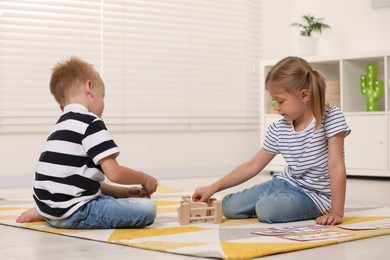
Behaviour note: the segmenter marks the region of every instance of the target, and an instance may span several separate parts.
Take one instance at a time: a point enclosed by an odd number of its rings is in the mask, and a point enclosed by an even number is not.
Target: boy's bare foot
[[[16,222],[21,223],[34,222],[39,221],[43,221],[44,219],[41,215],[40,216],[38,212],[35,207],[25,211],[16,219]]]

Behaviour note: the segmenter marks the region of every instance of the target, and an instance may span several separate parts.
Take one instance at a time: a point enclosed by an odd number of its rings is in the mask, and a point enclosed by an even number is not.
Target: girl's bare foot
[[[33,208],[32,208],[23,212],[16,220],[16,222],[21,223],[34,222],[39,221],[43,221],[44,219],[38,212],[35,207]]]

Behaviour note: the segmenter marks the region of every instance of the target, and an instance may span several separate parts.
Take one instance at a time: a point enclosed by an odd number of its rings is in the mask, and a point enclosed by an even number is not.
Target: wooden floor
[[[145,250],[99,242],[56,235],[0,225],[0,260],[16,259],[20,260],[47,259],[92,259],[96,260],[105,259],[125,260],[134,259],[156,259],[160,260],[193,259],[197,258]],[[390,259],[390,235],[354,241],[330,246],[271,256],[260,258],[266,260],[291,259],[339,260],[352,259],[350,260]],[[362,207],[369,207],[390,206],[390,180],[348,178],[346,208],[351,209]],[[191,191],[197,186],[211,183],[216,178],[194,178],[192,179],[164,180],[160,181],[163,186]],[[30,188],[22,187],[23,188],[0,189],[0,203],[4,204],[15,201],[20,201],[31,196]],[[269,174],[262,174],[248,182],[237,187],[225,191],[220,194],[222,196],[226,193],[242,189],[270,178]]]

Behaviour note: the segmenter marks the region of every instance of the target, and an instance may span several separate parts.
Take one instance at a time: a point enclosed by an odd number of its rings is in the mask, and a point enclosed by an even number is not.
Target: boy
[[[50,83],[50,90],[63,112],[49,136],[46,142],[36,167],[35,180],[33,186],[33,196],[35,203],[35,207],[23,213],[18,217],[17,222],[29,222],[45,219],[51,227],[77,229],[94,228],[119,228],[144,227],[153,224],[156,214],[156,206],[150,199],[151,194],[155,192],[157,187],[157,180],[148,174],[119,165],[116,159],[119,153],[119,149],[110,136],[101,118],[104,108],[104,100],[105,88],[104,83],[99,74],[91,65],[80,59],[73,57],[63,63],[59,63],[54,67]],[[140,184],[143,188],[137,187],[127,188],[108,184],[103,182],[105,176],[114,183],[123,184]]]

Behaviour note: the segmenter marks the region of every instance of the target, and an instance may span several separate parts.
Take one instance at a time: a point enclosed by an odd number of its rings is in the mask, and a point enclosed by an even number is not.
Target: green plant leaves
[[[312,36],[312,33],[322,33],[323,30],[332,28],[330,26],[322,22],[324,18],[316,18],[316,17],[309,14],[307,15],[303,15],[302,18],[304,22],[305,23],[292,23],[291,26],[296,27],[300,29],[300,35],[307,36]]]

